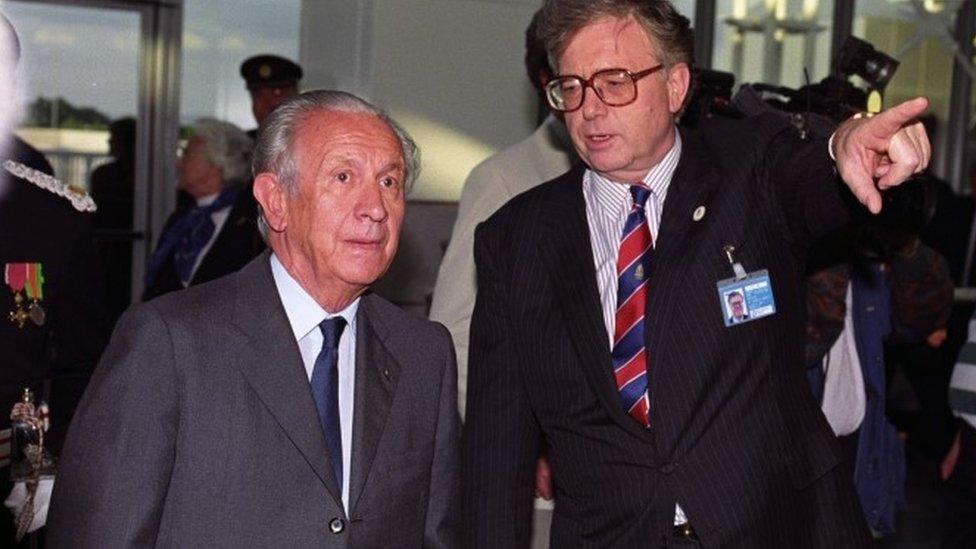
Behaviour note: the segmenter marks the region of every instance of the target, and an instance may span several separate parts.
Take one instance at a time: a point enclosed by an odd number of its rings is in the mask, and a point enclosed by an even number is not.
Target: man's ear
[[[287,226],[287,209],[284,196],[287,191],[282,185],[275,174],[266,172],[260,174],[254,179],[253,192],[255,198],[261,207],[269,229],[274,232],[283,232]]]
[[[685,98],[689,92],[691,77],[690,70],[687,64],[683,63],[677,63],[668,70],[667,85],[669,105],[669,109],[672,114],[677,114],[681,109],[684,104]]]

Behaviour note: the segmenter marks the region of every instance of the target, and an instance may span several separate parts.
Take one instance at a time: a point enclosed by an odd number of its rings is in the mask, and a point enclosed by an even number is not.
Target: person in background
[[[250,94],[252,103],[252,112],[259,127],[246,132],[253,139],[257,139],[258,132],[267,117],[276,107],[289,98],[298,94],[298,85],[303,75],[302,68],[297,64],[285,58],[276,55],[263,54],[247,58],[240,67],[240,73]]]
[[[895,533],[897,511],[905,506],[906,459],[904,441],[885,414],[887,393],[885,344],[917,344],[941,346],[952,305],[953,285],[945,258],[919,241],[918,232],[890,229],[886,225],[909,225],[894,219],[890,208],[819,242],[810,253],[806,290],[806,360],[811,387],[847,458],[845,465],[853,478],[865,520],[876,538]]]
[[[544,45],[537,33],[540,12],[536,11],[525,33],[525,50],[524,63],[527,78],[535,90],[547,116],[530,136],[491,156],[473,169],[464,183],[452,236],[439,269],[429,317],[445,325],[451,333],[458,362],[458,392],[460,413],[464,416],[466,399],[469,326],[477,292],[473,248],[475,228],[514,196],[566,172],[578,159],[560,116],[549,113],[543,88],[552,76]],[[538,500],[535,524],[542,525],[534,531],[533,547],[545,546],[552,505]],[[547,501],[553,498],[547,461],[541,457],[537,464],[540,481],[537,487],[537,496]]]
[[[166,293],[212,280],[240,269],[265,248],[257,226],[257,209],[253,199],[246,195],[250,190],[251,139],[233,124],[211,119],[201,119],[191,128],[191,135],[179,161],[179,188],[192,196],[195,202],[192,206],[176,211],[167,221],[148,266],[143,300],[148,300]]]
[[[962,346],[952,373],[949,389],[948,399],[951,407],[958,419],[958,429],[948,452],[940,466],[941,477],[945,482],[945,501],[942,548],[961,549],[971,547],[976,535],[976,314],[969,321],[967,342]]]
[[[549,114],[529,137],[488,158],[473,169],[464,183],[456,220],[449,245],[440,266],[431,304],[430,318],[445,325],[451,333],[457,354],[459,377],[459,406],[463,418],[465,406],[466,381],[469,328],[477,290],[476,286],[473,245],[475,227],[486,219],[513,197],[567,171],[577,159],[564,125],[560,118]],[[529,80],[537,92],[540,101],[545,102],[543,88],[552,76],[544,46],[536,33],[540,12],[536,12],[525,33],[525,69]]]
[[[11,483],[11,410],[23,398],[25,389],[32,391],[35,405],[46,403],[50,413],[50,427],[44,436],[44,447],[58,457],[72,416],[105,344],[109,325],[99,299],[101,288],[91,236],[91,212],[95,204],[82,192],[54,179],[52,167],[40,152],[15,136],[11,130],[18,116],[11,108],[18,103],[15,90],[16,69],[20,56],[20,44],[12,24],[0,13],[0,268],[3,272],[3,285],[0,289],[0,496],[12,513],[0,517],[0,547],[43,547],[46,517],[53,479],[40,480],[30,506],[25,482]],[[17,543],[17,527],[34,534]]]
[[[98,208],[92,217],[99,263],[105,279],[105,304],[114,322],[131,302],[132,241],[123,237],[124,233],[132,232],[133,220],[136,133],[136,120],[130,117],[114,120],[109,126],[109,150],[113,160],[94,169],[90,178],[91,194]]]

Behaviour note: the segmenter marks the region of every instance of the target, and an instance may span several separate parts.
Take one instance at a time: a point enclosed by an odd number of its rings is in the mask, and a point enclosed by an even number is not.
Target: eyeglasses
[[[613,107],[625,106],[634,102],[637,97],[637,81],[663,68],[663,65],[659,64],[651,68],[634,73],[624,69],[615,68],[602,70],[595,73],[587,79],[574,75],[567,75],[557,76],[547,83],[545,88],[547,100],[553,109],[563,112],[571,112],[580,108],[584,102],[586,87],[592,88],[603,103]]]

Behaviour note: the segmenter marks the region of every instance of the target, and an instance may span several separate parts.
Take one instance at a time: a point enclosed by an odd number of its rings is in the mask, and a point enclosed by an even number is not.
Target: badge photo
[[[717,282],[718,293],[723,314],[724,324],[728,327],[744,323],[775,314],[776,310],[772,287],[768,271],[762,270],[747,274],[745,278],[732,278]]]

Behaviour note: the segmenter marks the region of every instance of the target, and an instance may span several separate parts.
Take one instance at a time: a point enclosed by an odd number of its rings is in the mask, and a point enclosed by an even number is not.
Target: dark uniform
[[[280,103],[292,96],[297,95],[298,91],[297,86],[303,75],[303,71],[299,65],[283,57],[267,54],[263,54],[249,58],[243,62],[240,68],[240,72],[252,97],[252,105],[255,117],[260,127],[264,117],[268,114]],[[256,139],[258,128],[246,132],[252,139]]]
[[[237,271],[265,249],[265,244],[257,228],[257,204],[254,198],[250,182],[246,183],[239,192],[225,222],[221,227],[212,244],[190,280],[190,285],[196,285]],[[148,300],[163,294],[183,288],[171,254],[156,277],[144,290],[143,300]],[[184,210],[178,210],[169,217],[161,234],[165,234],[172,223],[184,214]]]
[[[90,177],[90,192],[97,205],[97,210],[92,216],[92,225],[95,232],[95,243],[99,264],[105,283],[105,304],[113,323],[130,304],[132,287],[131,273],[132,261],[132,240],[121,235],[133,231],[136,121],[132,118],[124,118],[112,122],[110,126],[110,152],[115,159],[94,169]]]
[[[41,263],[43,275],[43,298],[40,302],[46,317],[42,326],[29,320],[21,327],[8,316],[17,309],[14,293],[5,283],[0,295],[0,427],[8,429],[11,406],[18,401],[25,387],[30,387],[39,400],[48,402],[52,416],[51,427],[45,438],[45,446],[58,453],[73,412],[106,342],[107,325],[98,299],[99,289],[89,216],[74,209],[69,201],[0,168],[0,266],[5,268],[8,263]],[[40,153],[15,137],[8,145],[8,152],[4,157],[50,174],[52,168]],[[3,510],[6,516],[0,519],[0,547],[14,546],[14,526],[12,515]],[[8,465],[0,469],[0,492],[4,498],[11,488]]]

